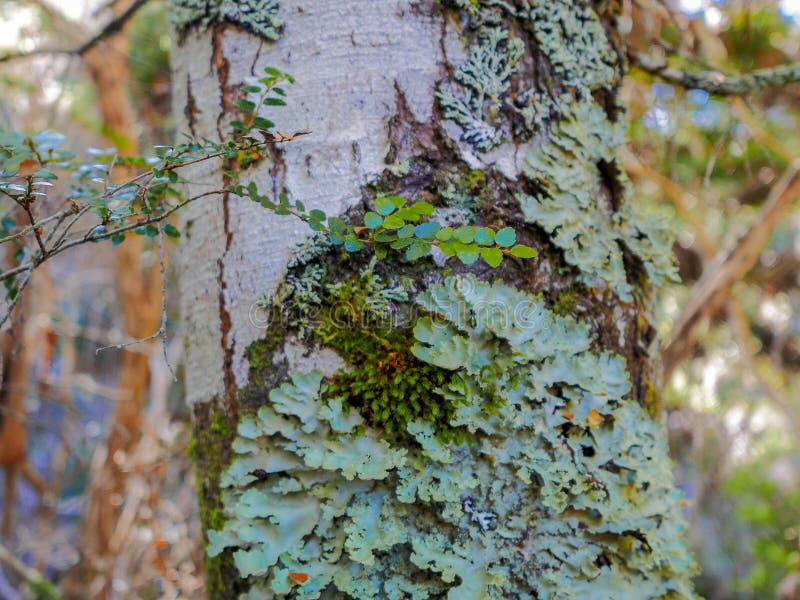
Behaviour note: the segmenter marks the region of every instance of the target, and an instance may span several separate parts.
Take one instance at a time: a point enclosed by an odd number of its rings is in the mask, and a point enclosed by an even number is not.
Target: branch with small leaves
[[[187,204],[227,192],[247,197],[279,215],[293,215],[308,224],[311,230],[326,232],[333,244],[353,253],[370,245],[380,260],[391,251],[402,252],[407,260],[415,261],[437,250],[445,257],[454,257],[469,266],[480,259],[491,267],[498,267],[506,257],[533,258],[537,253],[528,246],[516,243],[516,232],[511,228],[494,229],[469,225],[453,228],[432,220],[437,208],[425,201],[411,203],[401,196],[376,197],[374,211],[367,212],[361,224],[350,223],[317,209],[307,210],[300,200],[292,202],[285,193],[276,199],[260,194],[255,183],[243,186],[239,174],[261,162],[271,145],[288,142],[310,132],[283,134],[274,130],[274,123],[258,113],[264,108],[275,109],[286,105],[284,83],[293,84],[293,77],[269,66],[258,83],[242,87],[245,96],[234,103],[240,117],[232,121],[229,141],[192,140],[172,146],[156,146],[154,155],[121,159],[114,151],[89,149],[90,161],[79,162],[74,152],[64,148],[65,136],[48,131],[29,136],[14,132],[0,132],[0,192],[25,214],[24,224],[7,217],[0,221],[0,243],[15,243],[15,264],[0,274],[7,291],[7,308],[0,316],[0,326],[6,322],[29,282],[34,269],[57,254],[86,243],[111,240],[114,245],[122,243],[129,233],[158,238],[164,283],[164,236],[180,237],[177,227],[164,221]],[[218,158],[226,166],[226,187],[185,196],[182,185],[189,182],[179,173],[187,167]],[[52,216],[37,216],[59,174],[72,176],[63,204]],[[114,183],[114,168],[139,172],[123,183]],[[144,340],[166,336],[166,311],[164,305],[160,330]]]
[[[246,186],[238,183],[238,172],[230,171],[226,173],[234,182],[228,189],[231,193],[248,198],[279,215],[292,215],[306,222],[312,230],[326,233],[334,246],[343,246],[347,252],[357,252],[371,245],[378,259],[385,259],[390,250],[403,252],[407,260],[414,261],[429,255],[435,247],[447,257],[455,257],[468,266],[481,259],[491,267],[498,267],[506,255],[525,259],[537,256],[531,247],[516,243],[516,232],[508,227],[495,231],[487,227],[476,227],[469,225],[453,228],[431,220],[436,208],[424,200],[409,204],[409,200],[400,196],[380,196],[375,199],[375,210],[366,213],[362,224],[347,223],[337,216],[329,216],[320,209],[307,210],[302,201],[292,202],[286,193],[279,194],[276,202],[273,197],[260,194],[256,184],[252,182]],[[274,84],[282,77],[292,83],[291,77],[275,69],[267,68],[267,77],[260,80],[261,85],[246,86],[242,89],[256,100],[240,99],[235,104],[242,114],[242,120],[232,122],[234,131],[248,139],[246,133],[254,129],[271,128],[274,124],[257,115],[258,107],[262,105],[273,107],[284,106],[285,91]]]
[[[82,244],[107,240],[119,245],[130,233],[152,237],[179,237],[180,233],[174,225],[163,222],[184,206],[201,199],[220,196],[225,190],[221,187],[186,197],[181,186],[188,181],[180,175],[181,170],[208,160],[240,161],[243,156],[263,155],[268,146],[289,141],[308,132],[285,134],[272,130],[273,123],[261,117],[253,117],[243,122],[233,122],[231,139],[225,142],[191,140],[172,146],[156,146],[150,156],[120,158],[113,150],[88,149],[89,161],[78,161],[75,153],[65,147],[66,138],[57,132],[45,131],[32,135],[0,130],[0,197],[11,201],[10,207],[21,210],[25,219],[12,219],[10,211],[0,222],[0,243],[14,243],[13,264],[0,274],[0,279],[6,287],[7,304],[0,318],[0,326],[6,322],[28,283],[34,269],[54,256]],[[267,69],[267,75],[262,81],[269,94],[264,103],[270,106],[279,106],[272,97],[285,93],[277,84],[283,81],[293,81],[290,76],[273,69]],[[48,190],[55,189],[54,182],[62,183],[64,197],[51,215],[38,217],[48,205]],[[139,172],[122,183],[115,183],[115,168]]]

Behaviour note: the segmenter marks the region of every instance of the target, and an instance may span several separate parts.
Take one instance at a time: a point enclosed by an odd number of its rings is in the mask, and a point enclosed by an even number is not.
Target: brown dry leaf
[[[571,420],[574,418],[574,414],[572,412],[566,411],[562,411],[562,415],[565,419],[570,420]]]
[[[589,413],[587,417],[587,421],[590,427],[596,427],[602,424],[605,419],[596,409],[592,409]]]
[[[28,158],[21,161],[17,174],[22,177],[27,177],[31,176],[36,173],[39,169],[39,164],[37,160]]]

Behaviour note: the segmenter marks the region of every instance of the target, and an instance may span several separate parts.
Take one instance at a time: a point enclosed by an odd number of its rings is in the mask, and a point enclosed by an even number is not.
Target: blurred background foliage
[[[800,213],[794,206],[778,223],[757,262],[709,312],[686,347],[668,360],[662,396],[679,485],[684,490],[692,544],[702,567],[697,590],[708,599],[800,599]],[[664,82],[635,68],[635,62],[622,92],[629,106],[630,146],[624,157],[636,200],[671,212],[679,238],[674,248],[683,281],[660,292],[655,314],[660,335],[667,341],[702,274],[758,219],[770,191],[800,153],[800,85],[792,84],[740,97],[720,97]],[[49,355],[32,363],[26,395],[29,460],[53,486],[56,498],[42,504],[31,487],[21,485],[9,547],[73,597],[98,597],[80,572],[83,516],[93,467],[113,426],[119,353],[94,354],[95,347],[124,339],[111,257],[85,248],[53,264],[51,277],[59,286],[44,316],[32,311],[27,320],[46,319]],[[193,597],[202,586],[202,561],[187,446],[186,410],[182,407],[180,386],[168,383],[157,347],[150,362],[153,372],[144,435],[151,436],[151,452],[121,459],[138,478],[117,501],[131,513],[125,540],[117,542],[113,564],[105,566],[109,597]],[[620,25],[631,48],[640,53],[673,57],[684,70],[746,71],[800,60],[800,0],[679,0],[626,0]],[[66,133],[75,149],[119,142],[105,126],[98,107],[98,93],[78,55],[57,54],[0,63],[0,127],[31,131],[52,128]],[[138,11],[123,34],[129,39],[127,90],[137,118],[136,139],[142,148],[174,139],[177,133],[170,115],[169,31],[165,1],[151,0]],[[52,5],[43,0],[0,0],[0,52],[73,47],[107,22],[115,6],[80,0]],[[1,569],[0,598],[23,598],[15,573]],[[142,261],[154,261],[152,248],[144,245]],[[170,306],[171,328],[178,321]],[[172,355],[181,363],[178,343]]]
[[[692,544],[702,567],[697,590],[708,599],[800,598],[796,575],[800,567],[800,480],[798,371],[800,367],[800,214],[794,205],[777,225],[753,269],[741,277],[718,308],[701,324],[693,344],[673,363],[663,394],[679,484],[686,494]],[[744,230],[757,220],[771,188],[800,154],[800,85],[791,84],[742,97],[717,97],[700,90],[686,90],[654,78],[633,68],[624,89],[629,104],[630,142],[627,164],[637,200],[671,207],[679,236],[675,246],[682,282],[659,294],[657,312],[659,334],[668,337],[693,289],[718,253],[732,247]],[[714,68],[723,72],[744,72],[800,60],[800,2],[686,0],[667,6],[645,2],[630,4],[629,43],[643,53],[679,56],[681,68],[692,73]]]

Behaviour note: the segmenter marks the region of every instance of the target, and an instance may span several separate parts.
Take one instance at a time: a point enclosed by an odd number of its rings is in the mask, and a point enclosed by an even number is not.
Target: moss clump
[[[411,354],[409,347],[410,329],[385,333],[383,338],[367,330],[348,332],[333,339],[330,345],[353,365],[352,369],[339,371],[330,380],[324,393],[325,398],[340,398],[345,406],[357,409],[367,423],[389,434],[406,435],[409,423],[419,419],[430,423],[440,441],[460,443],[466,439],[466,429],[451,427],[450,422],[454,417],[458,404],[442,396],[452,379],[452,374],[448,371],[420,361]]]
[[[560,293],[552,304],[550,308],[554,313],[560,316],[574,316],[577,310],[577,308],[579,297],[574,289],[569,289]]]
[[[650,379],[646,379],[643,384],[644,390],[643,407],[651,417],[655,418],[662,414],[664,408],[660,392]]]

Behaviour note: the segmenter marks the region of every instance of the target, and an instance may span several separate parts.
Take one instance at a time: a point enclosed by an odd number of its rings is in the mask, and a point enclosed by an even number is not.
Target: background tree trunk
[[[692,561],[684,546],[682,523],[661,424],[655,359],[657,342],[647,311],[652,286],[672,274],[669,233],[630,199],[616,154],[624,139],[624,110],[618,92],[626,61],[615,27],[617,3],[366,0],[261,2],[236,5],[172,0],[179,42],[174,52],[175,113],[186,117],[182,128],[199,137],[224,139],[244,83],[255,83],[268,65],[290,72],[298,82],[289,91],[289,108],[264,113],[285,133],[309,128],[313,134],[284,145],[241,175],[275,200],[280,193],[358,224],[380,194],[430,201],[439,222],[516,229],[517,239],[539,250],[535,261],[507,258],[498,270],[426,258],[410,264],[399,253],[373,265],[368,252],[346,256],[315,238],[309,242],[305,225],[230,194],[190,206],[184,215],[181,286],[187,350],[186,389],[193,410],[201,517],[210,541],[209,596],[226,599],[252,586],[254,597],[282,597],[299,585],[307,596],[377,598],[689,597]],[[194,186],[225,183],[221,164],[188,175]]]

